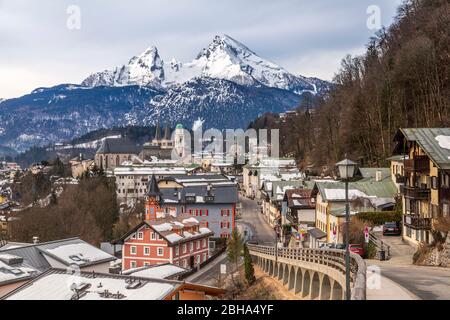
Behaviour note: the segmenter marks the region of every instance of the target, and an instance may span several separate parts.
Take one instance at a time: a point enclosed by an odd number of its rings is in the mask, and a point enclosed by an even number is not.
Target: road
[[[241,196],[242,210],[241,219],[237,221],[238,227],[242,233],[246,230],[250,240],[259,241],[259,244],[274,245],[275,239],[275,233],[268,223],[264,220],[264,216],[260,212],[260,207],[255,200],[252,200]]]
[[[402,241],[401,237],[384,237],[380,235],[380,238],[389,245],[391,246],[391,253],[392,257],[389,261],[367,260],[367,266],[376,265],[380,267],[381,275],[393,281],[407,290],[418,298],[426,300],[446,299],[450,299],[450,269],[437,267],[417,266],[412,264],[412,259],[415,249]]]
[[[275,233],[273,229],[264,220],[260,212],[260,208],[256,201],[243,197],[239,197],[242,204],[241,219],[237,220],[237,228],[243,235],[246,230],[248,237],[255,241],[257,241],[261,244],[274,245]],[[217,286],[219,277],[220,267],[221,264],[226,264],[227,274],[231,271],[235,269],[235,265],[228,262],[225,253],[215,259],[202,269],[197,272],[186,279],[186,281],[213,286]]]

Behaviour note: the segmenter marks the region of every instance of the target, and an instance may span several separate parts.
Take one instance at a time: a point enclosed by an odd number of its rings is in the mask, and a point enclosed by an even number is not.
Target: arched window
[[[120,159],[118,154],[116,157],[116,166],[119,166],[120,164]]]

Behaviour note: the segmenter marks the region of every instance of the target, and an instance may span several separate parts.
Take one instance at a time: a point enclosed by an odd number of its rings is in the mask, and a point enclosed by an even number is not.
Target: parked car
[[[362,245],[360,244],[349,244],[349,248],[350,252],[360,255],[362,257],[364,257],[365,253],[365,251]]]
[[[383,235],[395,235],[397,236],[401,235],[401,231],[397,223],[395,222],[386,222],[383,226]]]
[[[345,248],[345,244],[337,243],[322,243],[319,248],[324,249],[337,249],[344,250]]]

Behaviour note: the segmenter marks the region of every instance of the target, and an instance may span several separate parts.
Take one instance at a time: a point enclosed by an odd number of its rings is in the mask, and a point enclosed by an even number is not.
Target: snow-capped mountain
[[[69,141],[86,133],[97,129],[135,125],[154,125],[158,120],[172,124],[181,123],[189,128],[199,118],[204,120],[204,129],[214,127],[219,129],[232,128],[246,128],[251,121],[266,112],[285,112],[298,106],[306,94],[326,94],[330,87],[330,83],[314,78],[308,78],[290,73],[281,67],[260,57],[244,45],[228,36],[216,36],[208,47],[204,49],[190,62],[182,63],[173,59],[166,62],[160,57],[156,47],[149,48],[140,55],[131,58],[127,64],[105,71],[94,73],[83,81],[81,85],[71,84],[64,84],[49,88],[39,88],[25,96],[0,102],[0,146],[8,147],[20,152],[36,145],[41,146],[56,142]]]
[[[140,55],[134,57],[125,65],[93,74],[83,81],[82,85],[93,87],[101,85],[114,86],[132,85],[151,86],[157,88],[167,88],[184,83],[198,77],[228,80],[238,84],[250,86],[259,85],[287,90],[300,94],[306,92],[317,93],[318,89],[314,80],[301,76],[295,76],[278,65],[259,56],[243,44],[226,35],[215,37],[209,46],[201,51],[193,61],[185,63],[172,59],[167,62],[163,61],[159,55],[156,46],[148,49]]]

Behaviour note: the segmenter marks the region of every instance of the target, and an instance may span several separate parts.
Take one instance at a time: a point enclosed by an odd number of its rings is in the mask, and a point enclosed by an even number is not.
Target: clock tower
[[[154,220],[163,216],[163,210],[161,207],[162,200],[161,193],[159,188],[154,173],[149,183],[146,197],[145,212],[145,220]]]

